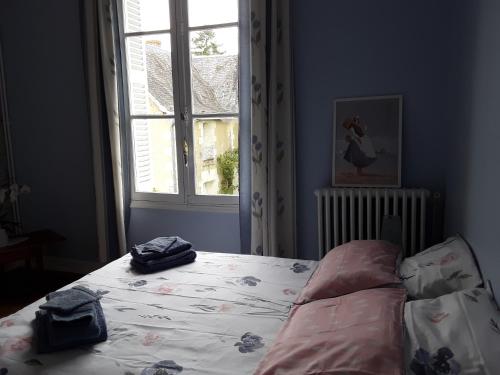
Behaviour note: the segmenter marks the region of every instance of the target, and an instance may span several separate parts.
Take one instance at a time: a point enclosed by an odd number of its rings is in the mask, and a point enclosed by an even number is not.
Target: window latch
[[[183,151],[184,163],[187,168],[188,165],[188,161],[189,147],[186,139],[184,137],[183,146]]]
[[[189,113],[187,107],[186,107],[182,113],[181,111],[181,120],[187,122],[189,117]]]

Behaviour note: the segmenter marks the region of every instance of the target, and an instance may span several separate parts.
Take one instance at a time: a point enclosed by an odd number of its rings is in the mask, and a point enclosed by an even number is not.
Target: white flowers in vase
[[[14,204],[16,203],[20,195],[27,194],[31,192],[31,188],[27,185],[19,185],[16,183],[14,183],[9,186],[4,188],[0,188],[0,247],[2,244],[2,237],[4,240],[7,236],[7,232],[14,232],[15,227],[19,224],[12,220],[14,218],[12,209]]]
[[[15,203],[17,200],[19,195],[24,194],[30,193],[31,192],[31,188],[27,185],[22,185],[20,186],[16,183],[12,183],[8,188],[4,188],[0,189],[0,204],[4,205],[7,198],[11,203]]]

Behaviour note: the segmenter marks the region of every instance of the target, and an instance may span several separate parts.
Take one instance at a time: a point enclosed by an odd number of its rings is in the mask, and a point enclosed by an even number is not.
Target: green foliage
[[[234,150],[229,150],[225,152],[217,157],[217,169],[219,177],[220,183],[219,190],[219,194],[234,194],[238,187],[234,180],[239,166],[239,154],[238,149]]]
[[[212,30],[206,30],[197,32],[196,36],[191,39],[195,47],[193,53],[198,56],[219,55],[223,54],[225,52],[220,50],[220,45],[215,41],[216,35]]]

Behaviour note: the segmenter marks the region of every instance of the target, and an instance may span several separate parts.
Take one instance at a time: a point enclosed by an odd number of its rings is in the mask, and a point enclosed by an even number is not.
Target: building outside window
[[[238,185],[239,81],[239,42],[238,0],[123,0],[120,4],[122,15],[120,27],[126,102],[127,124],[130,128],[133,189],[133,200],[138,201],[160,201],[180,205],[237,205]]]

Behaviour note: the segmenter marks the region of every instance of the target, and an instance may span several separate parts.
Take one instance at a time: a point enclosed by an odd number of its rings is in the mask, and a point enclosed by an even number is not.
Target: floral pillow
[[[449,238],[444,242],[431,247],[424,251],[406,259],[401,263],[400,270],[400,275],[404,285],[407,288],[409,296],[415,299],[433,298],[456,291],[477,287],[482,284],[481,276],[470,249],[463,239],[459,235]]]
[[[406,331],[405,356],[406,375],[438,375],[443,374],[456,375],[461,374],[476,375],[493,375],[500,374],[500,313],[495,305],[491,300],[491,296],[485,289],[477,288],[452,293],[435,299],[418,300],[406,303],[404,316]]]
[[[330,251],[321,261],[317,269],[297,299],[295,304],[302,304],[316,300],[336,297],[366,289],[397,284],[401,283],[398,273],[398,261],[401,248],[388,242],[369,240],[361,241],[357,240],[337,247]]]

